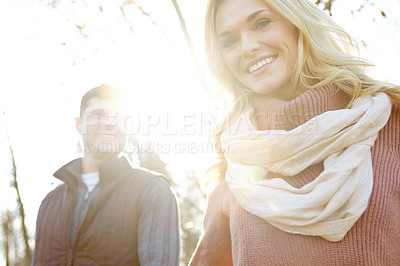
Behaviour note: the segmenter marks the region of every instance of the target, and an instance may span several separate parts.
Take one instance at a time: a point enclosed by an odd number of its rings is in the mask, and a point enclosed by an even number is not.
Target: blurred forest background
[[[207,143],[207,138],[224,104],[212,102],[214,93],[217,89],[205,66],[202,39],[206,0],[0,0],[0,69],[1,73],[0,104],[0,265],[30,265],[34,243],[35,221],[38,208],[43,197],[59,183],[51,174],[61,166],[79,155],[78,135],[74,130],[73,118],[77,115],[81,96],[88,90],[103,82],[120,87],[129,93],[134,112],[141,112],[145,125],[140,135],[138,153],[129,155],[136,164],[164,174],[170,179],[179,201],[181,224],[181,264],[186,266],[197,243],[201,230],[202,217],[206,206],[206,191],[203,186],[202,175],[213,159],[214,151]],[[400,72],[397,65],[400,60],[400,0],[378,0],[319,0],[314,2],[348,31],[359,43],[361,55],[377,65],[377,69],[370,73],[376,77],[400,84]]]

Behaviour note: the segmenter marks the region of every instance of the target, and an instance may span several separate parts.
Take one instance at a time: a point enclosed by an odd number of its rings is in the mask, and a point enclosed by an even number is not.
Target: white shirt
[[[82,180],[85,184],[89,193],[92,191],[99,182],[99,172],[93,172],[95,173],[81,174],[81,176]]]

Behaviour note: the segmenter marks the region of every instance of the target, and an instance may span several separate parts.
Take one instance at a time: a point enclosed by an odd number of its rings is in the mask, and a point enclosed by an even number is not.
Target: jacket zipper
[[[75,206],[77,202],[77,192],[76,190],[72,192],[75,193],[73,204],[72,203],[71,209],[69,212],[69,228],[70,230],[68,232],[68,245],[67,262],[67,266],[72,266],[73,258],[73,252],[74,246],[72,246],[71,239],[72,222]]]
[[[68,251],[67,260],[67,266],[72,266],[73,255],[73,251],[71,250]]]
[[[82,223],[79,228],[74,243],[72,243],[71,235],[72,229],[72,218],[74,215],[76,205],[79,199],[79,188],[77,189],[77,193],[75,196],[75,201],[73,205],[72,212],[70,216],[71,218],[70,228],[69,237],[69,248],[67,258],[67,266],[71,266],[73,265],[74,253],[76,244],[78,241],[80,232],[85,219],[86,219],[86,217],[84,218]]]

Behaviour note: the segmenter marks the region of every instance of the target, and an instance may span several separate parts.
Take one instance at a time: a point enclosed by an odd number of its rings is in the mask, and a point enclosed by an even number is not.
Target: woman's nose
[[[241,52],[242,56],[246,57],[250,57],[254,55],[260,48],[261,46],[259,41],[250,34],[243,34],[241,38]]]

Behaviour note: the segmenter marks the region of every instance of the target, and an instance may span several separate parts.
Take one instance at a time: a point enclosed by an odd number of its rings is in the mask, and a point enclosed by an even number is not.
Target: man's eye
[[[95,114],[88,116],[88,119],[92,120],[96,120],[99,119],[100,116]]]
[[[104,113],[94,113],[88,116],[88,120],[93,121],[98,121],[102,119],[105,115]]]
[[[256,24],[256,29],[259,30],[257,29],[262,29],[268,26],[271,22],[271,21],[267,19],[264,19],[260,21]]]

